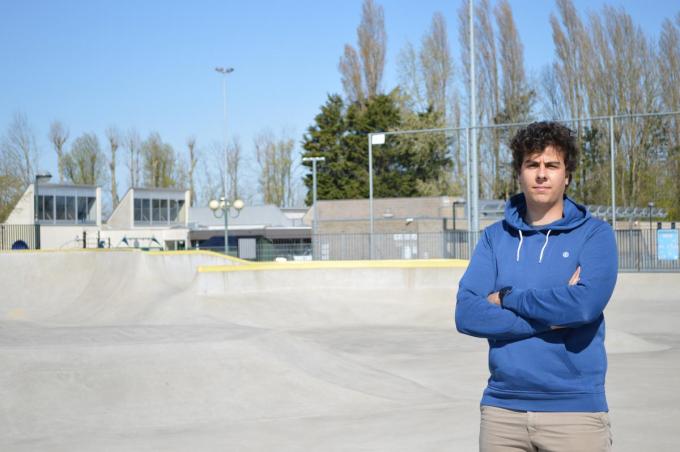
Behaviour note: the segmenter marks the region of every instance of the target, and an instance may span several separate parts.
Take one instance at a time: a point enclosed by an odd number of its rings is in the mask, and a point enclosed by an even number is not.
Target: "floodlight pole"
[[[609,119],[610,143],[610,151],[611,191],[612,220],[612,229],[615,230],[616,228],[616,186],[615,163],[616,151],[614,139],[614,117],[610,115]]]
[[[469,217],[472,231],[469,231],[468,237],[471,233],[475,235],[470,239],[470,257],[471,259],[472,245],[476,243],[476,239],[479,229],[479,223],[478,202],[479,194],[478,171],[477,135],[476,124],[476,87],[475,64],[474,27],[474,0],[469,0],[469,7],[470,48],[469,52],[470,56],[470,118],[471,138],[470,155],[471,165],[470,167],[471,173],[469,177],[471,187],[468,202],[470,205],[470,215]]]
[[[224,175],[223,179],[224,191],[223,189],[224,198],[226,199],[228,195],[227,190],[228,192],[228,163],[227,140],[227,112],[226,89],[226,76],[234,71],[233,67],[225,68],[216,66],[215,71],[222,74],[223,107],[223,121],[224,159]],[[225,244],[226,242],[226,228],[225,230]]]
[[[373,134],[369,132],[368,139],[368,147],[369,181],[369,259],[373,261],[374,255],[373,245],[374,225],[373,200],[373,179],[372,156],[372,148]]]
[[[314,211],[313,226],[313,243],[318,240],[318,219],[317,196],[317,162],[324,162],[326,157],[306,157],[302,159],[303,162],[307,162],[311,161],[313,170],[313,207]],[[313,259],[317,253],[315,253],[313,249]]]

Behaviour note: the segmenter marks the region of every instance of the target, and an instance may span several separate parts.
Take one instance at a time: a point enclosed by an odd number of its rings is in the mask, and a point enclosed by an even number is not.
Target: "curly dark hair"
[[[541,152],[548,146],[552,146],[562,153],[566,167],[566,171],[569,176],[576,170],[579,152],[575,142],[575,133],[569,128],[556,122],[548,121],[541,121],[532,123],[518,131],[513,138],[510,144],[512,150],[513,160],[513,168],[517,176],[520,172],[521,167],[526,156],[537,152]]]

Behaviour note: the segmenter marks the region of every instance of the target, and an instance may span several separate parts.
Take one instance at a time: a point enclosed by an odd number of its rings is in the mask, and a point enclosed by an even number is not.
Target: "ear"
[[[565,178],[565,186],[568,186],[570,182],[570,174],[567,174]]]

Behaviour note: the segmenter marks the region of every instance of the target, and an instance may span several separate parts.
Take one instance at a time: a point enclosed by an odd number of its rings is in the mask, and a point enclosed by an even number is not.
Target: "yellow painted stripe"
[[[199,266],[198,271],[202,273],[220,272],[288,270],[331,269],[377,268],[465,268],[468,264],[468,260],[452,259],[431,259],[429,260],[397,260],[357,261],[325,261],[303,262],[280,262],[254,263],[247,266]]]
[[[228,256],[222,253],[219,253],[207,250],[178,250],[176,251],[148,251],[147,253],[151,255],[203,255],[216,257],[235,262],[251,265],[253,264],[253,262],[231,256]]]

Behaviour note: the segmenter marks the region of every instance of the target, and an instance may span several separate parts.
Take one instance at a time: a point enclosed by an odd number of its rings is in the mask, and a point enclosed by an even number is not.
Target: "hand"
[[[488,301],[493,304],[499,305],[499,307],[501,303],[500,299],[499,292],[493,292],[487,296],[487,301]]]
[[[579,282],[580,278],[580,274],[581,268],[579,265],[571,277],[568,283],[569,287],[575,285]],[[565,327],[555,326],[551,326],[551,329],[554,330],[561,329]]]
[[[579,265],[571,277],[568,284],[570,286],[576,285],[579,282],[580,278],[580,274],[581,268]]]

